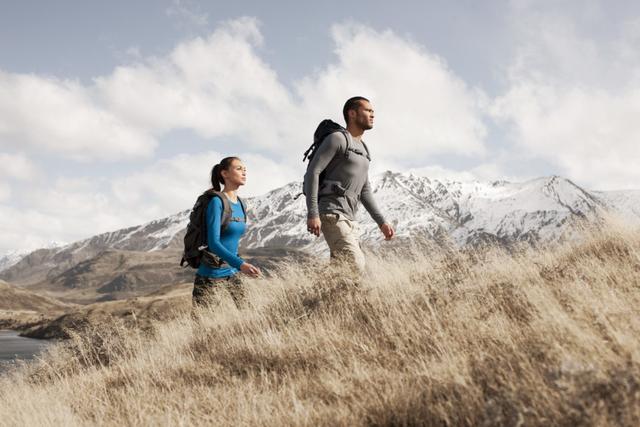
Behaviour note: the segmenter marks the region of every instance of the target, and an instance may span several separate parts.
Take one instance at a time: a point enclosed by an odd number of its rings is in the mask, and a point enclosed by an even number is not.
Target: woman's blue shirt
[[[238,273],[240,267],[244,261],[237,254],[240,239],[246,229],[246,222],[238,221],[234,221],[233,218],[244,218],[245,214],[239,201],[235,203],[229,200],[231,207],[231,214],[232,220],[228,225],[226,229],[221,234],[221,222],[223,209],[222,202],[219,197],[213,197],[208,205],[206,214],[207,228],[207,235],[209,250],[218,256],[227,263],[231,267],[214,268],[201,263],[197,271],[198,275],[207,277],[216,278],[227,277]]]

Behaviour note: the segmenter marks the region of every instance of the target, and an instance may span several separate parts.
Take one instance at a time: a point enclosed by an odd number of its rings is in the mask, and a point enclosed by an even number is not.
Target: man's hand
[[[311,218],[307,220],[307,231],[319,237],[321,228],[321,223],[320,219],[317,217],[315,218]]]
[[[385,223],[380,226],[380,230],[381,230],[385,237],[385,240],[389,240],[392,239],[395,234],[395,232],[392,226],[386,223]]]

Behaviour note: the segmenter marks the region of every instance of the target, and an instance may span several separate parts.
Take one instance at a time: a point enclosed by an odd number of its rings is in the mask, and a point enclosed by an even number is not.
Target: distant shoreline
[[[31,360],[38,354],[42,352],[52,342],[23,337],[17,331],[5,329],[0,329],[0,374],[1,376],[7,368],[12,365],[18,360],[26,361]]]

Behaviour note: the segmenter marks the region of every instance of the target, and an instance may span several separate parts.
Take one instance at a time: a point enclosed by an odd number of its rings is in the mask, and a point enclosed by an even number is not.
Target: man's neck
[[[361,140],[364,133],[364,130],[359,127],[360,126],[352,125],[348,125],[347,129],[353,138],[359,141]]]

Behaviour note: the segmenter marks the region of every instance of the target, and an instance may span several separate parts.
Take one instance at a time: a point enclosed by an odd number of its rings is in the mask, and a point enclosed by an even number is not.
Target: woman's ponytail
[[[213,168],[211,174],[211,180],[212,188],[216,191],[221,191],[221,185],[223,182],[223,178],[221,174],[221,172],[222,168],[220,164],[216,164]]]

